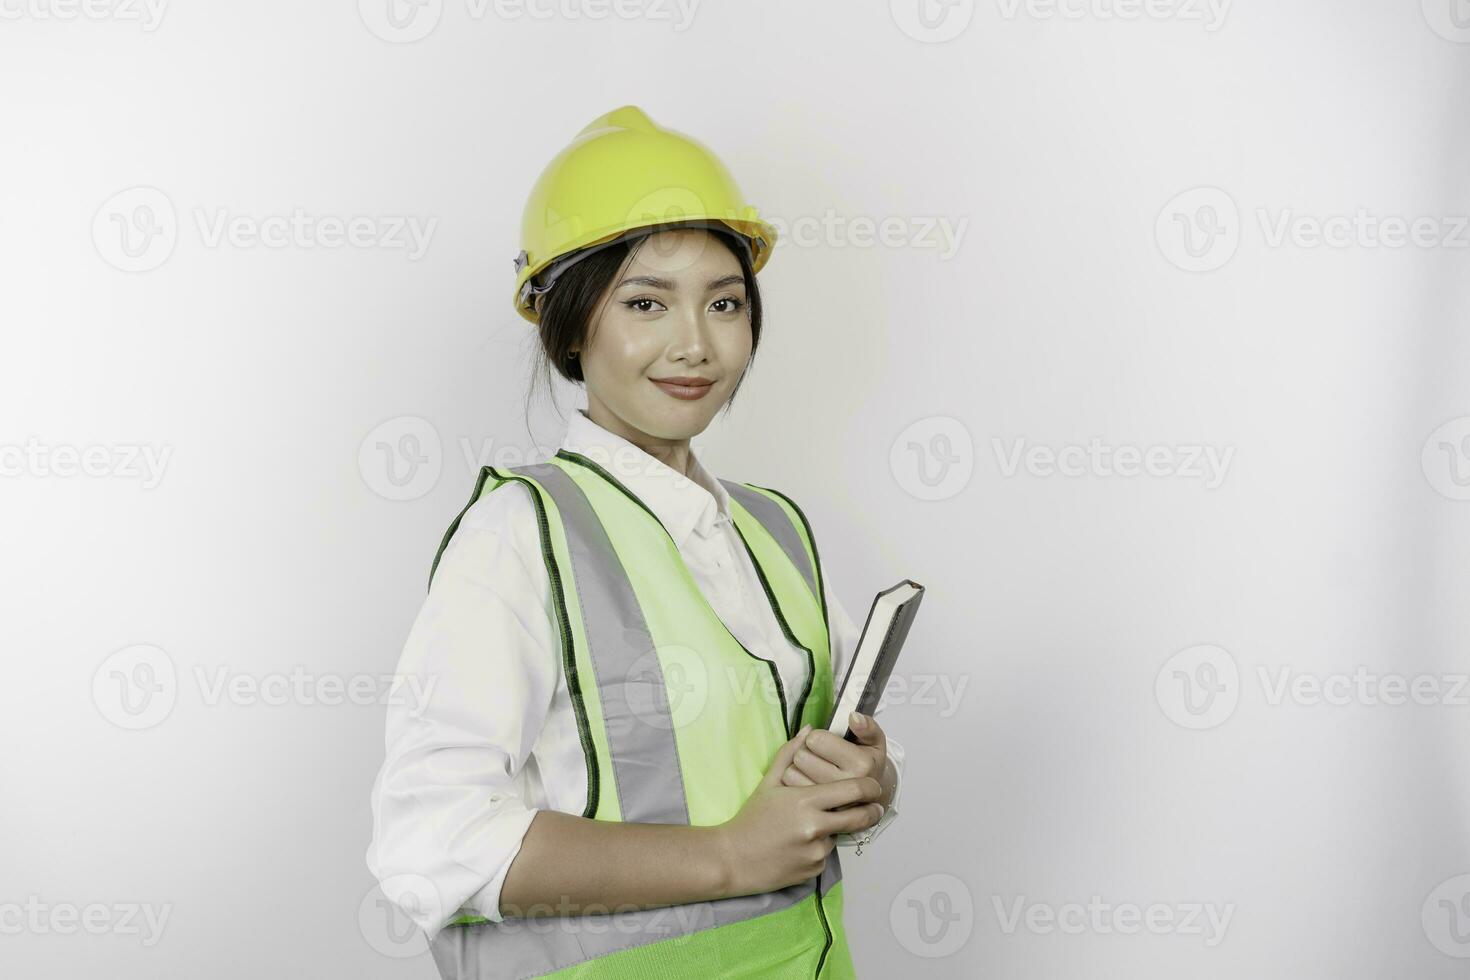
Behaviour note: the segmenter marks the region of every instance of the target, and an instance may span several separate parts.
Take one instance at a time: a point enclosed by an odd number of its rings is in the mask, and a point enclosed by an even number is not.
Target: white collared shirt
[[[373,789],[374,838],[367,851],[368,867],[381,882],[398,875],[414,875],[439,899],[403,909],[431,939],[461,908],[498,922],[501,885],[537,809],[552,809],[579,816],[587,803],[587,769],[565,677],[535,511],[528,488],[514,481],[470,505],[441,556],[428,593],[403,648],[386,722],[386,758]],[[700,590],[734,636],[754,655],[775,662],[786,690],[801,690],[807,677],[806,653],[786,640],[731,520],[727,492],[691,453],[692,480],[576,410],[561,446],[602,464],[650,509],[670,533]],[[838,686],[861,633],[834,595],[827,593],[834,686]],[[889,734],[887,747],[895,770],[902,773],[903,749]],[[873,832],[875,838],[896,816],[898,793]],[[854,844],[851,835],[839,835],[838,844]]]

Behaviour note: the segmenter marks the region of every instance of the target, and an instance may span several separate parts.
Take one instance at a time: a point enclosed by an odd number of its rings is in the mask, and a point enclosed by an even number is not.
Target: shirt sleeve
[[[851,618],[830,589],[830,582],[823,563],[822,585],[827,605],[829,629],[832,647],[832,660],[834,691],[835,699],[857,646],[861,629]],[[868,838],[870,845],[898,817],[904,758],[904,748],[885,727],[887,753],[895,774],[895,788],[892,801],[876,825],[861,835],[843,834],[833,835],[837,846],[855,846],[860,836],[872,835]],[[887,699],[881,699],[874,711],[875,718],[882,714]]]
[[[498,922],[501,884],[537,811],[525,804],[516,779],[545,723],[558,678],[549,607],[549,585],[540,559],[528,489],[512,483],[482,497],[467,510],[440,558],[430,589],[404,644],[387,712],[384,761],[372,791],[374,834],[366,860],[385,892],[432,939],[462,909]]]

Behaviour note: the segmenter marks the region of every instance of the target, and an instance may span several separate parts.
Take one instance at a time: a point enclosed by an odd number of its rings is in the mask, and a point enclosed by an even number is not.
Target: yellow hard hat
[[[534,307],[534,295],[548,290],[562,270],[585,255],[641,229],[672,224],[732,228],[749,246],[753,270],[760,271],[775,244],[776,232],[744,199],[730,172],[707,147],[685,135],[656,125],[638,106],[626,105],[595,119],[545,168],[533,187],[523,213],[520,251],[515,260],[516,278],[514,301],[517,311],[533,324],[540,321]]]

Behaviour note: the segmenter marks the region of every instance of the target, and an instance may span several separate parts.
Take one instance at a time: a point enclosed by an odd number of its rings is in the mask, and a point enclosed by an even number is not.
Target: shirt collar
[[[705,468],[691,449],[691,478],[676,471],[631,442],[592,421],[579,407],[570,420],[561,448],[584,455],[603,467],[649,508],[668,531],[677,546],[682,548],[692,532],[706,538],[713,535],[719,525],[730,522],[728,493],[720,482]]]

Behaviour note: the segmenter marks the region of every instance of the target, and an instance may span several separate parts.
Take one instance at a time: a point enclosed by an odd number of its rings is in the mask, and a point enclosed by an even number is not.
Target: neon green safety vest
[[[784,690],[775,663],[755,657],[731,634],[700,592],[670,535],[648,507],[596,461],[563,448],[547,463],[510,468],[483,467],[470,502],[514,480],[529,487],[535,507],[565,673],[587,765],[588,799],[583,816],[600,820],[710,826],[735,816],[795,728],[785,722],[794,699],[798,722],[823,726],[833,707],[829,636],[816,547],[804,514],[778,491],[724,480],[734,521],[786,638],[806,651],[809,668],[801,690]],[[503,980],[538,977],[616,980],[759,978],[763,980],[846,980],[854,975],[842,922],[841,870],[835,847],[820,877],[769,893],[656,909],[491,921],[464,914],[438,933],[430,947],[442,977]],[[440,547],[440,555],[460,523],[456,517]]]

